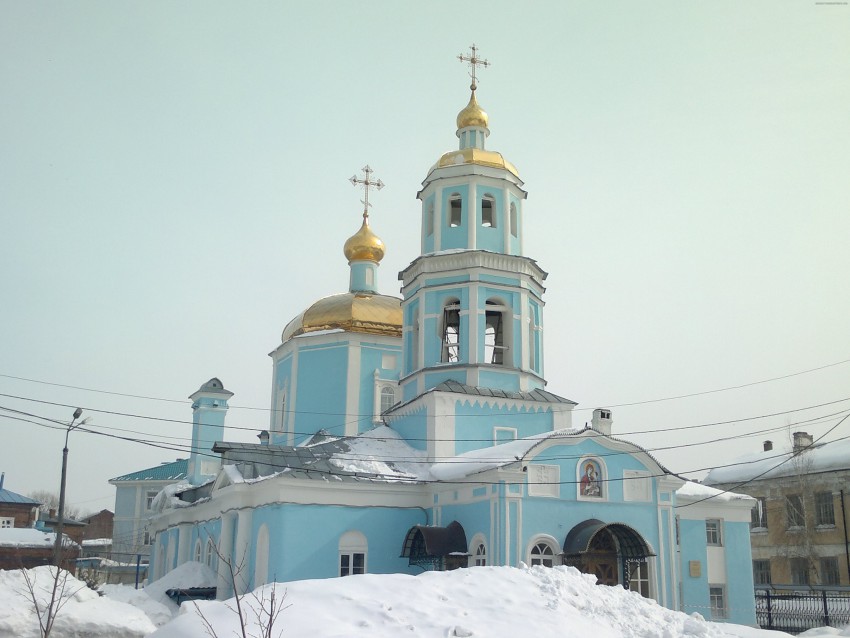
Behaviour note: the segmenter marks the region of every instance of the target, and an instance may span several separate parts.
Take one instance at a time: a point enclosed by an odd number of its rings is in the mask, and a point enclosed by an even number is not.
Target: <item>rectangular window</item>
[[[835,526],[834,501],[832,492],[819,492],[815,494],[815,508],[816,525],[823,526]]]
[[[706,541],[708,545],[715,546],[722,546],[722,521],[719,519],[706,519]]]
[[[494,228],[496,227],[496,221],[494,209],[494,200],[486,196],[482,200],[482,226]]]
[[[363,574],[365,573],[365,554],[356,552],[354,553],[344,553],[340,554],[340,576]]]
[[[629,575],[629,589],[638,593],[645,597],[650,598],[649,585],[649,581],[648,566],[646,562],[628,562],[627,567]]]
[[[153,491],[148,491],[146,494],[145,509],[148,510],[152,509],[153,502],[158,493],[159,492]]]
[[[143,534],[142,541],[142,545],[146,546],[151,544],[150,534],[148,531],[144,531]]]
[[[461,200],[458,196],[450,200],[450,204],[449,227],[459,227],[462,222],[462,209]]]
[[[792,494],[785,497],[786,503],[787,525],[788,528],[798,528],[805,527],[805,521],[802,497],[798,494]]]
[[[751,530],[764,530],[768,528],[767,513],[767,499],[764,497],[757,497],[755,505],[751,511]]]
[[[6,529],[14,527],[14,517],[0,517],[0,529]]]
[[[792,584],[799,585],[805,585],[809,584],[809,561],[805,558],[791,558],[789,562],[790,564],[791,578]]]
[[[721,619],[726,618],[727,614],[725,595],[725,587],[721,585],[709,585],[710,606],[712,619]]]
[[[759,559],[757,560],[753,560],[753,567],[754,585],[767,585],[771,584],[770,559]]]
[[[820,583],[823,585],[839,585],[840,579],[838,561],[837,557],[826,557],[820,559]]]

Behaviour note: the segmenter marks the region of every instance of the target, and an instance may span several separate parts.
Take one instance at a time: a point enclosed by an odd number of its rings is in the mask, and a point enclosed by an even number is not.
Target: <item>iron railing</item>
[[[760,628],[783,631],[794,635],[813,628],[826,626],[841,627],[850,623],[850,587],[828,586],[773,585],[761,587],[757,586],[755,590],[756,616]]]

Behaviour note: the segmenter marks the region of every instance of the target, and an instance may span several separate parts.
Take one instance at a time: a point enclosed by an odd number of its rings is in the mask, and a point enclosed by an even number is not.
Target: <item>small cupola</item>
[[[371,179],[373,170],[367,165],[362,169],[364,177],[353,176],[348,180],[355,186],[362,186],[364,190],[364,199],[360,201],[364,206],[362,215],[363,219],[360,229],[345,242],[343,249],[344,254],[350,266],[350,281],[349,292],[373,294],[377,292],[377,268],[385,253],[385,246],[383,242],[371,229],[369,223],[369,197],[370,187],[378,190],[382,189],[384,185],[380,179],[375,180]]]

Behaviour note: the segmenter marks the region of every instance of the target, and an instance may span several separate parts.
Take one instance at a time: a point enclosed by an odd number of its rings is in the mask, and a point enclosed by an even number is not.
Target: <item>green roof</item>
[[[188,467],[188,459],[180,459],[169,463],[163,463],[157,466],[134,472],[110,479],[110,482],[139,481],[178,481],[186,478]]]

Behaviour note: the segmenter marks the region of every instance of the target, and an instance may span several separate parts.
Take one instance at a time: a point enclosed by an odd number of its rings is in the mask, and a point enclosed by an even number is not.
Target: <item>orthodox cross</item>
[[[355,175],[348,180],[355,186],[362,185],[365,193],[364,199],[360,202],[364,204],[364,218],[368,217],[368,208],[370,207],[369,198],[369,188],[374,186],[377,190],[381,190],[384,186],[384,183],[379,179],[372,181],[371,176],[373,172],[369,165],[367,165],[361,169],[365,176],[362,180]]]
[[[462,63],[467,62],[471,69],[470,75],[472,79],[471,90],[475,91],[477,87],[476,79],[476,67],[481,66],[485,68],[491,64],[488,60],[478,57],[478,49],[474,43],[470,48],[471,54],[467,56],[468,55],[461,54],[457,56]]]

